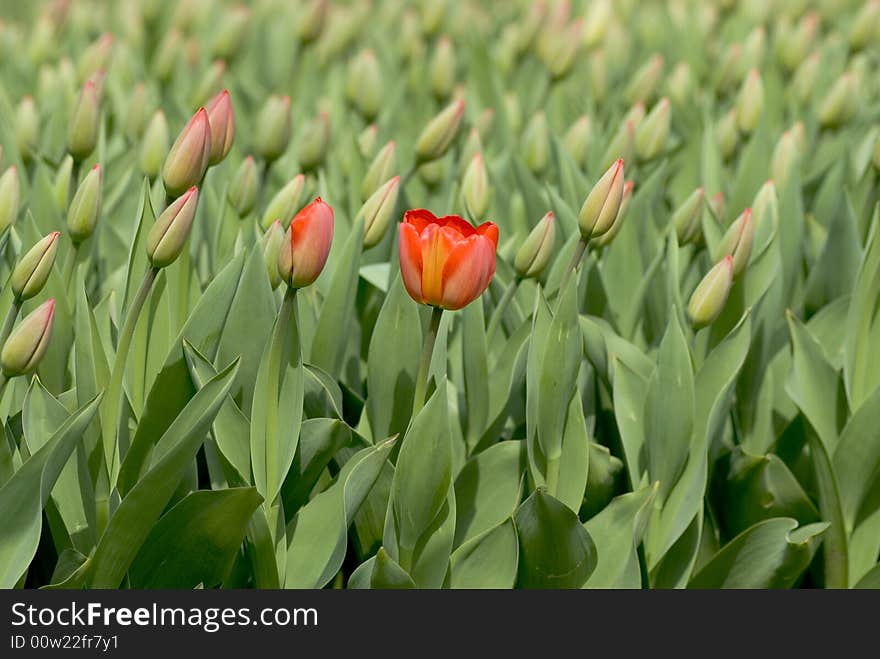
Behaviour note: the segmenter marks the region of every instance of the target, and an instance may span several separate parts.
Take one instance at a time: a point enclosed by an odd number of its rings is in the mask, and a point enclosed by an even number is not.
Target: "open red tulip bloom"
[[[493,222],[485,222],[476,228],[459,216],[436,217],[426,209],[407,210],[400,228],[399,256],[404,285],[412,298],[417,302],[450,310],[461,309],[481,295],[488,286],[495,272],[498,229]]]

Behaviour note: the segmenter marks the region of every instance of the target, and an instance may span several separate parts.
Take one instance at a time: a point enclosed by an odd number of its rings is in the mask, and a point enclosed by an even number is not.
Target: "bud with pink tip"
[[[211,137],[211,128],[206,108],[200,108],[190,120],[178,136],[167,155],[162,171],[163,179],[167,195],[172,197],[177,196],[201,182],[209,164],[212,146]]]

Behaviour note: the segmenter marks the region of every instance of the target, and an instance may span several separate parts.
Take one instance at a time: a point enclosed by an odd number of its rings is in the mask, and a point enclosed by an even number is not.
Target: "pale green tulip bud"
[[[364,177],[361,188],[361,197],[362,201],[366,201],[380,186],[392,176],[397,167],[396,158],[396,144],[392,139],[379,151],[371,163]]]
[[[64,158],[58,168],[52,186],[53,196],[59,209],[66,209],[68,205],[69,192],[73,166],[73,158],[68,153]]]
[[[545,62],[549,61],[550,54],[556,43],[565,29],[569,21],[571,8],[569,1],[565,0],[551,5],[550,10],[547,14],[536,39],[535,48],[538,57]]]
[[[809,12],[803,16],[796,29],[782,30],[781,38],[777,38],[777,53],[785,68],[790,71],[795,70],[804,60],[813,48],[819,29],[820,18],[816,12]]]
[[[650,101],[662,76],[664,61],[662,56],[655,54],[632,75],[629,85],[625,88],[624,96],[624,100],[628,103],[646,102]]]
[[[555,214],[551,211],[546,213],[532,230],[517,252],[514,261],[514,267],[519,278],[538,278],[549,263],[552,255],[555,243]]]
[[[835,83],[828,94],[824,98],[818,110],[818,116],[820,123],[823,127],[839,127],[852,119],[858,111],[860,102],[859,95],[858,80],[854,73],[848,72],[842,75]]]
[[[94,86],[95,92],[97,96],[99,105],[103,99],[103,95],[106,78],[106,70],[100,69],[91,75],[86,82],[91,82]]]
[[[667,85],[669,96],[674,103],[678,106],[687,106],[691,104],[694,92],[694,82],[691,68],[687,62],[682,61],[678,63],[668,78]]]
[[[514,134],[518,134],[521,130],[523,125],[522,110],[517,96],[512,93],[508,93],[503,98],[503,102],[504,110],[508,126]]]
[[[307,125],[306,130],[299,144],[298,153],[299,162],[305,171],[315,171],[325,160],[329,145],[331,134],[330,117],[327,112],[319,112],[317,116]]]
[[[267,267],[267,272],[272,289],[275,291],[282,281],[282,278],[278,268],[278,262],[279,254],[285,238],[285,231],[280,220],[275,219],[272,223],[269,228],[265,233],[261,240],[265,262]]]
[[[225,159],[231,149],[235,133],[235,124],[233,108],[228,90],[223,90],[210,101],[206,108],[208,116],[211,134],[211,154],[209,160],[209,165],[215,165]]]
[[[476,219],[484,216],[489,204],[490,193],[488,177],[488,173],[481,153],[477,153],[472,158],[465,172],[462,182],[462,194],[466,208],[469,212],[470,216]]]
[[[249,7],[241,5],[232,8],[224,12],[218,25],[213,27],[213,40],[211,50],[213,56],[226,60],[231,60],[240,52],[250,20],[251,14]]]
[[[47,350],[53,324],[55,305],[54,299],[49,299],[34,310],[17,325],[4,344],[0,353],[0,366],[5,377],[10,378],[26,374],[35,370]]]
[[[67,144],[69,153],[73,156],[75,161],[82,161],[90,155],[96,146],[99,130],[100,110],[97,90],[93,81],[86,81],[80,92],[69,121],[67,136]]]
[[[67,217],[67,226],[72,242],[77,245],[89,238],[93,233],[100,215],[102,198],[102,171],[100,165],[96,163],[86,175],[78,187],[69,207]]]
[[[170,196],[180,195],[190,188],[199,184],[204,176],[209,164],[212,149],[211,138],[211,129],[206,108],[200,108],[190,120],[178,136],[167,155],[162,170],[162,175],[166,193]]]
[[[168,206],[158,217],[147,235],[146,247],[147,255],[153,268],[163,268],[171,264],[178,258],[185,246],[196,213],[198,198],[198,189],[193,186]]]
[[[739,133],[737,123],[737,115],[735,107],[729,111],[720,119],[715,128],[716,134],[716,138],[720,153],[723,159],[728,160],[734,155],[739,141]]]
[[[447,37],[442,37],[438,41],[429,65],[429,77],[433,94],[440,102],[448,99],[456,82],[456,59],[451,41]]]
[[[597,0],[588,6],[585,24],[583,34],[583,40],[586,47],[591,48],[602,42],[606,34],[614,13],[611,0]]]
[[[735,277],[743,271],[748,263],[752,248],[755,231],[755,225],[751,209],[746,208],[730,226],[722,238],[713,255],[713,260],[717,262],[727,255],[732,256],[733,277]]]
[[[87,47],[83,52],[78,62],[77,71],[80,80],[85,80],[91,76],[97,71],[102,69],[106,69],[110,62],[114,41],[113,35],[109,33],[105,33]]]
[[[476,128],[471,128],[465,141],[462,147],[459,159],[459,166],[460,174],[463,176],[473,157],[478,153],[483,153],[483,148],[482,141]]]
[[[568,129],[563,138],[563,146],[576,164],[581,168],[585,162],[592,132],[590,119],[587,115],[582,115]]]
[[[811,99],[814,92],[820,63],[820,54],[817,52],[805,59],[798,67],[792,79],[791,86],[792,92],[797,101],[804,103]]]
[[[413,9],[407,9],[403,14],[400,26],[400,32],[398,40],[401,54],[406,62],[413,62],[421,53],[424,46],[418,14]]]
[[[715,87],[720,92],[725,92],[734,88],[742,80],[743,64],[742,49],[740,44],[734,43],[728,47],[720,64],[717,68],[716,81]]]
[[[764,105],[764,93],[763,84],[760,74],[756,69],[752,69],[747,76],[741,88],[736,105],[737,126],[740,130],[748,134],[755,130],[760,120]]]
[[[546,64],[553,80],[560,80],[564,78],[571,72],[581,47],[583,36],[583,20],[576,20],[552,41],[547,57]]]
[[[678,243],[682,245],[697,241],[701,234],[701,217],[705,195],[704,190],[701,186],[693,191],[675,211],[672,216],[671,221],[676,231]]]
[[[286,150],[290,140],[291,130],[291,101],[289,96],[272,95],[268,98],[257,116],[255,127],[255,152],[268,162],[272,162],[282,155]]]
[[[134,88],[131,96],[131,100],[128,106],[124,122],[124,126],[123,130],[126,136],[131,142],[135,142],[141,138],[146,127],[148,106],[147,105],[147,91],[144,83],[138,83]]]
[[[733,257],[728,255],[714,266],[705,276],[698,285],[691,296],[687,309],[689,317],[694,328],[698,329],[708,326],[716,319],[723,309],[729,295],[733,282]]]
[[[652,160],[663,153],[669,136],[671,123],[671,113],[670,104],[668,98],[663,98],[655,106],[638,127],[635,137],[635,147],[638,157],[645,161]]]
[[[588,61],[588,77],[591,92],[597,101],[602,102],[607,98],[608,88],[608,68],[606,64],[606,57],[603,51],[600,50],[592,53]]]
[[[169,137],[167,121],[162,110],[157,110],[153,115],[147,127],[140,147],[139,162],[141,170],[152,181],[158,176],[163,160],[168,149]]]
[[[535,112],[525,129],[522,139],[523,158],[528,168],[536,175],[540,175],[548,166],[550,151],[550,135],[545,113],[540,110]]]
[[[424,163],[441,158],[445,153],[456,136],[464,114],[465,104],[463,100],[456,99],[430,121],[422,131],[416,143],[415,149],[418,163]]]
[[[752,29],[744,41],[742,53],[743,67],[747,70],[758,69],[762,66],[766,51],[766,31],[763,25],[758,25]]]
[[[236,172],[229,186],[227,194],[228,201],[241,219],[246,216],[254,209],[260,184],[260,178],[258,169],[252,156],[247,156],[242,162]]]
[[[0,178],[0,235],[6,232],[9,227],[15,223],[18,214],[20,199],[20,184],[15,166],[9,166]]]
[[[368,158],[374,156],[378,135],[378,128],[375,123],[369,125],[358,135],[357,140],[358,148],[361,154],[364,158]]]
[[[10,283],[14,298],[19,302],[30,299],[39,294],[45,285],[51,272],[57,253],[60,232],[56,231],[49,234],[36,243],[19,261],[11,274]]]
[[[876,44],[878,29],[880,29],[880,1],[876,0],[870,0],[862,5],[852,22],[849,35],[849,42],[851,47],[856,50],[866,47],[873,39]]]
[[[299,25],[299,33],[300,41],[306,44],[311,43],[317,39],[321,34],[327,21],[327,17],[329,10],[329,4],[328,0],[312,0],[307,6],[302,14],[302,18]]]
[[[590,191],[580,210],[578,218],[581,236],[585,240],[600,236],[609,230],[617,216],[622,199],[624,180],[624,163],[623,159],[618,159],[603,175]]]
[[[768,180],[759,190],[752,203],[751,214],[755,237],[754,241],[759,247],[763,247],[770,239],[777,228],[779,223],[779,206],[777,190],[773,180]]]
[[[365,202],[359,212],[364,218],[364,238],[363,242],[364,248],[373,247],[381,241],[389,226],[394,214],[399,192],[400,176],[394,176],[378,188]]]
[[[215,97],[223,89],[223,79],[227,70],[227,64],[222,60],[215,60],[203,73],[196,84],[193,92],[190,98],[190,106],[193,107],[207,106],[209,100]]]
[[[424,163],[417,168],[417,173],[421,181],[430,189],[434,189],[444,180],[447,170],[447,162],[443,159],[437,159],[432,161]]]
[[[22,158],[26,162],[33,160],[36,154],[38,133],[38,117],[33,99],[30,95],[23,97],[16,110],[15,125],[15,136],[17,145]]]
[[[261,227],[267,229],[275,219],[281,219],[282,225],[286,228],[297,211],[304,191],[305,179],[304,174],[298,174],[276,193],[269,202],[267,206],[261,222]]]
[[[621,124],[608,145],[601,159],[601,166],[606,168],[612,165],[617,158],[621,157],[625,160],[633,158],[635,150],[635,139],[636,131],[645,115],[644,105],[638,102],[624,118]]]
[[[495,110],[490,107],[486,107],[480,114],[475,122],[474,127],[479,138],[479,139],[484,140],[488,137],[494,123],[495,115]]]
[[[433,35],[437,34],[443,25],[448,12],[448,0],[432,0],[431,2],[427,2],[422,5],[422,29],[425,34],[429,35]]]
[[[707,203],[709,209],[716,219],[720,220],[723,216],[725,208],[725,198],[721,191],[710,197]]]
[[[626,218],[627,212],[633,191],[634,182],[631,180],[624,182],[623,192],[620,207],[617,215],[610,229],[595,240],[595,244],[599,247],[604,247],[610,244],[614,239],[621,229]]]
[[[384,88],[380,66],[372,50],[366,49],[357,55],[349,64],[346,88],[346,93],[349,100],[363,117],[370,122],[378,115],[384,101]]]
[[[516,24],[516,49],[517,53],[522,53],[530,47],[537,36],[547,16],[547,7],[546,2],[532,2],[529,9],[525,14],[522,21]]]
[[[183,37],[179,30],[175,29],[168,31],[160,42],[153,58],[153,70],[157,78],[162,82],[167,82],[178,67],[182,53],[183,45]]]

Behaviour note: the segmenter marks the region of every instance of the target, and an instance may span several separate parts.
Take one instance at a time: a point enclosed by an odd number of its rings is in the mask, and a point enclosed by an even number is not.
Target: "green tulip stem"
[[[505,314],[507,309],[517,290],[522,278],[515,276],[505,289],[490,318],[486,333],[486,343],[490,344],[500,325],[502,319]]]
[[[103,402],[105,412],[102,416],[102,430],[106,464],[112,486],[115,486],[118,467],[118,436],[117,432],[121,414],[123,380],[130,346],[139,317],[160,269],[152,266],[146,272],[140,286],[125,316],[124,324],[119,339],[106,395]]]
[[[427,388],[430,365],[443,311],[442,307],[432,307],[432,314],[428,330],[424,340],[424,345],[419,370],[416,381],[414,394],[412,418],[414,418],[424,405]]]
[[[10,379],[0,370],[0,401],[2,401],[3,394],[5,393],[6,386]]]
[[[414,164],[407,169],[403,175],[400,180],[400,189],[403,190],[406,186],[409,181],[418,170],[418,164]]]
[[[587,240],[581,237],[577,244],[571,260],[567,267],[558,290],[560,294],[564,290],[572,275],[579,265],[587,246]]]
[[[4,321],[2,329],[2,333],[0,333],[0,350],[2,348],[11,333],[22,306],[22,301],[14,298]]]

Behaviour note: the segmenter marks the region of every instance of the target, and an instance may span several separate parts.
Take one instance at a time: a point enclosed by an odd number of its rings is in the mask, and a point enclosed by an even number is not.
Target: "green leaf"
[[[837,477],[827,450],[823,442],[809,432],[809,444],[812,455],[812,462],[818,491],[819,507],[822,519],[829,525],[822,546],[824,560],[825,588],[849,588],[848,545],[848,537],[842,510]]]
[[[575,387],[575,394],[571,399],[569,405],[563,433],[561,459],[558,486],[556,496],[560,501],[576,512],[580,509],[588,482],[590,449],[590,438],[584,413],[580,393]]]
[[[450,588],[510,589],[514,586],[517,576],[519,546],[516,528],[512,518],[508,518],[499,524],[462,544],[450,557]]]
[[[129,574],[132,588],[194,588],[200,585],[205,588],[211,588],[222,583],[242,542],[250,518],[262,500],[254,487],[193,492],[164,514],[148,535],[133,562]]]
[[[339,449],[351,441],[351,430],[344,422],[329,418],[319,418],[304,421],[301,428],[299,446],[292,465],[282,487],[281,493],[285,515],[288,522],[300,507],[308,501],[309,496],[325,469]]]
[[[835,473],[843,476],[838,482],[841,506],[846,528],[850,533],[855,526],[860,509],[876,480],[876,476],[880,471],[880,434],[877,430],[877,423],[880,418],[880,386],[862,404],[852,416],[842,431],[840,440],[833,454],[833,469]]]
[[[380,547],[373,564],[370,579],[370,588],[375,589],[416,589],[415,584],[407,572],[386,552],[384,548]]]
[[[466,445],[472,449],[485,429],[488,421],[489,386],[488,355],[483,307],[482,301],[478,300],[461,310],[462,326],[461,340],[462,346],[462,360],[466,409]]]

